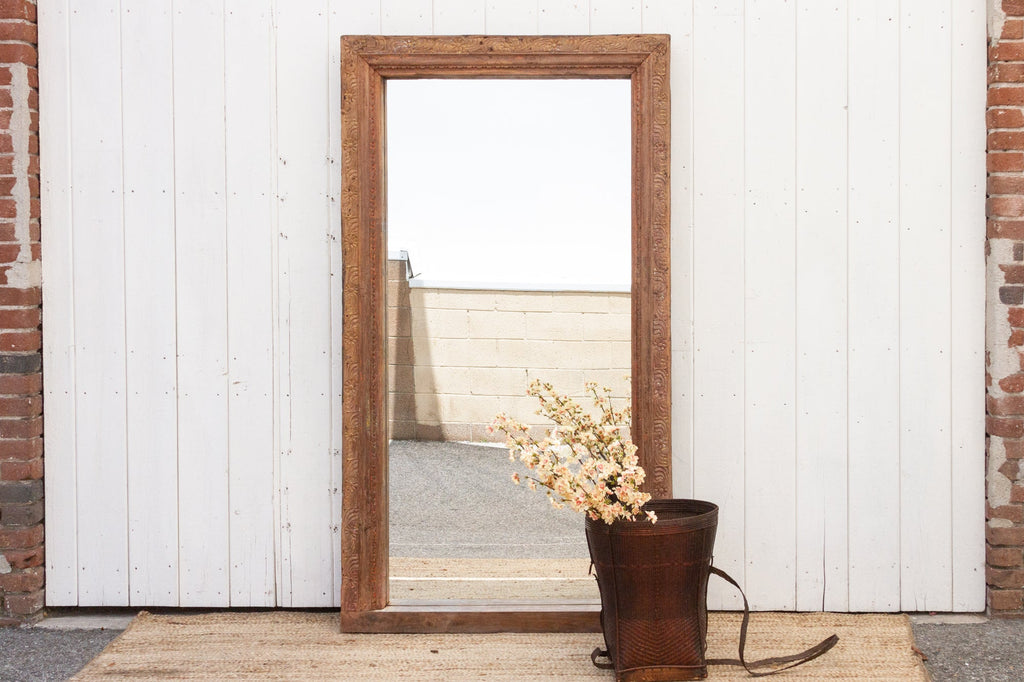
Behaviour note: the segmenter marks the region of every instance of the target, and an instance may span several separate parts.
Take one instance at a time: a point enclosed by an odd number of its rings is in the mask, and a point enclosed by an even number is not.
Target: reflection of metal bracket
[[[412,279],[422,273],[414,274],[411,264],[411,260],[409,254],[407,250],[399,250],[399,258],[405,261],[406,269],[406,275],[407,279]]]
[[[411,262],[408,251],[404,249],[400,249],[396,251],[388,251],[388,260],[400,260],[405,262],[405,272],[407,280],[415,278],[423,273],[418,273],[414,274],[412,269]]]

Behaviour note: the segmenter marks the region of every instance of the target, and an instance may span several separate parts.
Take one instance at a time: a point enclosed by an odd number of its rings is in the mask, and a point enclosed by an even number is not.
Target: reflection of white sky
[[[407,249],[414,270],[423,280],[484,283],[535,283],[628,286],[630,278],[630,105],[629,80],[391,80],[387,81],[388,250]]]

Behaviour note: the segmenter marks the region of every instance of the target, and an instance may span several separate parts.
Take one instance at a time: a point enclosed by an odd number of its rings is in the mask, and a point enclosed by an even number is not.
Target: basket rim
[[[642,516],[633,521],[619,519],[609,525],[601,520],[593,520],[588,515],[585,519],[587,529],[594,532],[611,533],[666,533],[704,528],[717,524],[718,506],[708,501],[683,498],[664,498],[652,500],[645,504],[641,511],[650,510],[656,512],[690,512],[686,515],[673,518],[660,518],[655,525]]]

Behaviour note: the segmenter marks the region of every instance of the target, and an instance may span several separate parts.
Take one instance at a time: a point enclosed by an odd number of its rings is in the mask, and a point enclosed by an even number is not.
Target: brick
[[[988,106],[1019,106],[1024,105],[1024,87],[1007,85],[988,88],[987,102]],[[1008,54],[1019,55],[1019,60],[1024,60],[1024,43],[1005,43],[995,47],[996,51]]]
[[[1024,459],[1024,441],[1019,441],[1007,440],[1003,442],[1007,458],[1014,459]]]
[[[1003,264],[998,266],[1002,273],[1002,278],[1009,284],[1024,284],[1024,265],[1010,264]],[[0,310],[0,322],[3,318],[3,310]]]
[[[30,593],[18,594],[7,594],[4,599],[4,604],[7,611],[12,614],[26,616],[34,615],[44,608],[44,599],[42,590],[38,590]]]
[[[993,173],[1006,172],[1017,172],[1024,171],[1024,153],[1018,152],[993,152],[989,151],[986,161],[988,171]],[[0,162],[0,171],[4,167]]]
[[[1024,197],[1016,196],[998,196],[989,198],[987,202],[987,214],[991,217],[1004,217],[1015,218],[1024,216]],[[0,244],[0,262],[14,262],[18,256],[18,252],[10,253],[13,249],[5,249]],[[1022,145],[1024,145],[1024,134],[1022,134]]]
[[[989,568],[986,571],[987,584],[994,587],[1013,589],[1019,589],[1024,587],[1024,570]]]
[[[1008,393],[1019,393],[1024,392],[1024,374],[1017,373],[999,380],[999,387]],[[1002,435],[994,433],[990,432],[991,435]]]
[[[29,374],[38,373],[41,369],[41,353],[6,353],[0,352],[0,374]]]
[[[41,457],[43,452],[43,441],[40,437],[31,439],[6,439],[0,440],[0,460],[29,460]]]
[[[1024,327],[1024,308],[1009,308],[1007,312],[1008,321],[1011,327]]]
[[[1000,38],[1003,40],[1018,40],[1024,38],[1024,22],[1020,19],[1007,18],[1004,22],[1002,30],[1002,34]]]
[[[1009,568],[1024,566],[1024,551],[1020,548],[988,548],[986,554],[987,563],[992,567]]]
[[[1024,127],[1024,111],[1017,108],[995,108],[989,110],[986,114],[986,121],[989,129],[1011,129]],[[1015,66],[1021,67],[1022,80],[1024,80],[1024,64],[1020,64]]]
[[[992,238],[1017,239],[1024,240],[1024,221],[1018,220],[987,220],[987,237]]]
[[[0,287],[0,306],[28,306],[41,304],[41,288],[36,288],[23,289],[12,287]]]
[[[0,329],[35,329],[39,327],[41,323],[41,309],[38,307],[30,307],[26,308],[0,308]],[[1018,268],[1021,281],[1024,281],[1024,265]]]
[[[986,528],[986,537],[989,544],[995,546],[1003,546],[1024,547],[1024,527],[996,528]]]
[[[24,461],[12,461],[0,462],[0,481],[16,481],[39,480],[43,479],[43,462],[41,458]]]
[[[42,396],[8,397],[0,396],[0,416],[5,417],[33,417],[42,414]]]
[[[1024,194],[1024,177],[1017,175],[995,175],[988,178],[988,193],[991,195],[1015,195]]]
[[[1024,329],[1014,329],[1011,334],[1008,340],[1008,347],[1019,347],[1024,346]]]
[[[1020,286],[1001,286],[999,290],[1000,301],[1005,304],[1010,305],[1019,305],[1024,303],[1024,287]],[[0,335],[0,348],[2,344],[3,335]]]
[[[1010,503],[1024,503],[1024,488],[1019,485],[1016,485],[1011,488],[1010,499]]]
[[[29,504],[19,505],[0,505],[0,526],[10,527],[21,526],[31,526],[39,523],[43,520],[45,511],[44,501],[40,500]]]
[[[0,0],[0,18],[5,19],[20,19],[32,22],[36,22],[36,8],[35,3],[27,0]]]
[[[1016,83],[1024,82],[1024,64],[1000,62],[990,66],[988,77],[989,84]],[[995,127],[1010,127],[1008,126],[992,126]]]
[[[2,552],[8,563],[15,570],[20,570],[44,565],[45,557],[42,545],[29,549],[9,549]]]
[[[989,62],[1010,61],[1024,61],[1024,43],[1018,42],[1001,41],[989,48]],[[992,105],[1004,104],[1009,102],[997,101],[993,102],[991,98],[992,88],[988,91],[990,95],[989,104]]]
[[[43,525],[37,525],[21,528],[0,528],[0,547],[18,549],[29,549],[34,548],[42,544],[44,535]]]
[[[43,486],[42,481],[35,480],[36,481],[10,482],[0,482],[0,504],[22,504],[34,502],[43,498]]]
[[[0,41],[17,41],[35,44],[37,43],[37,28],[35,24],[4,21],[0,21]]]
[[[990,518],[995,518],[1009,520],[1017,524],[1024,523],[1024,507],[1016,505],[1004,505],[990,510]],[[1004,464],[1012,464],[1016,468],[1017,463],[1021,460],[1009,460]],[[1016,478],[1014,476],[1009,478]]]
[[[37,66],[37,51],[34,45],[22,43],[0,43],[0,63],[20,63],[33,66]]]
[[[42,342],[42,335],[40,330],[6,332],[0,333],[0,353],[7,351],[31,351],[40,349]],[[1021,293],[1024,294],[1024,288]]]
[[[0,575],[0,592],[17,593],[25,593],[34,592],[43,588],[44,576],[43,567],[35,567],[27,569]]]
[[[1000,397],[989,396],[987,400],[988,413],[995,416],[1001,416],[1024,415],[1024,395],[1014,395],[1010,396]]]
[[[1015,16],[1024,15],[1024,0],[1002,0],[1002,10],[1006,15]]]
[[[42,435],[42,417],[33,417],[31,418],[22,418],[0,419],[0,438],[13,438],[28,439],[37,437]]]
[[[994,612],[1019,611],[1024,607],[1024,590],[989,590],[988,600],[990,609]]]
[[[1009,480],[1013,481],[1018,479],[1020,471],[1020,459],[1008,459],[1001,464],[998,470],[1001,473]]]

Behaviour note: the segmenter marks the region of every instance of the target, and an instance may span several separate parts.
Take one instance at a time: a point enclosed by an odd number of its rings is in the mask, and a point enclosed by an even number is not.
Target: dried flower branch
[[[630,404],[618,410],[611,404],[609,387],[599,388],[595,382],[587,382],[584,390],[600,413],[596,420],[572,398],[555,392],[552,384],[534,380],[526,393],[540,400],[539,415],[545,416],[556,424],[540,442],[530,435],[529,426],[500,413],[489,428],[505,433],[511,461],[520,460],[532,473],[524,478],[531,490],[542,486],[553,506],[560,509],[566,506],[609,524],[618,519],[634,520],[651,496],[639,490],[646,475],[636,456],[637,448],[626,434],[631,418]],[[646,517],[654,523],[658,520],[653,511],[645,511]],[[523,478],[517,473],[512,473],[512,481],[518,485]]]

